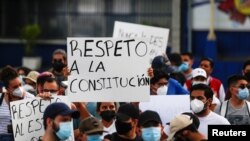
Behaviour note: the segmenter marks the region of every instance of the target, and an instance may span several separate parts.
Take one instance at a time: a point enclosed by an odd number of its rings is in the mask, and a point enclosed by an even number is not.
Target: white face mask
[[[166,85],[159,87],[157,90],[157,95],[167,95],[167,91],[168,89],[167,85]]]
[[[201,100],[195,99],[193,100],[192,100],[190,104],[191,104],[191,108],[194,113],[199,113],[203,110],[205,105]]]
[[[22,87],[19,87],[15,89],[12,93],[12,95],[22,98],[23,96],[24,91]]]
[[[193,80],[192,84],[193,86],[199,84],[203,84],[207,85],[207,81],[206,80],[204,81],[195,81]]]
[[[27,91],[34,90],[34,89],[31,85],[27,84],[26,83],[23,87],[24,90]]]

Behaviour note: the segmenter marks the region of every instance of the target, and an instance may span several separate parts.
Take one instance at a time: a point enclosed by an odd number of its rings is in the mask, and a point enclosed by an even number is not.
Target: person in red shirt
[[[223,85],[220,80],[216,78],[211,76],[212,72],[213,72],[214,64],[213,60],[209,58],[202,58],[200,62],[200,63],[199,67],[204,69],[206,71],[207,75],[207,80],[208,84],[211,88],[218,99],[222,102],[225,100],[225,91]]]

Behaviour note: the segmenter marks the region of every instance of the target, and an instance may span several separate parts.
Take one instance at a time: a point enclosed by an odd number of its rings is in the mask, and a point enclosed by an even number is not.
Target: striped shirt
[[[6,102],[5,99],[3,99],[2,104],[0,106],[0,134],[4,133],[8,133],[7,125],[10,125],[11,124],[10,120],[11,122],[11,118],[9,106]]]

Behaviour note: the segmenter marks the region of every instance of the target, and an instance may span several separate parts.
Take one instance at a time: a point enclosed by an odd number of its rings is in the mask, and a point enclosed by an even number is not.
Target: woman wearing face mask
[[[160,141],[163,131],[163,129],[162,122],[158,113],[154,111],[148,110],[147,110],[142,113],[141,113],[139,117],[138,126],[140,130],[143,141]]]
[[[9,127],[13,127],[11,125],[11,121],[10,110],[9,108],[10,102],[23,99],[26,98],[33,98],[34,96],[24,91],[21,85],[21,82],[18,76],[18,74],[14,68],[10,66],[7,66],[2,70],[1,75],[1,79],[3,82],[5,88],[4,89],[3,93],[0,94],[0,134],[9,133],[13,133]],[[11,137],[9,138],[14,138],[12,137]]]
[[[247,79],[245,76],[237,75],[232,75],[228,80],[228,87],[229,85],[228,91],[230,92],[231,96],[232,97],[228,100],[223,102],[221,108],[217,110],[219,114],[227,118],[230,123],[234,125],[250,125],[250,113],[249,115],[250,102],[249,102],[246,100],[249,96],[249,92]]]
[[[104,127],[104,131],[107,131],[102,134],[102,139],[103,139],[105,135],[114,133],[115,131],[116,133],[115,122],[115,114],[117,110],[117,103],[113,102],[98,102],[97,105],[97,112],[101,117],[101,121]]]
[[[211,106],[213,97],[213,92],[210,87],[204,84],[198,84],[193,86],[192,85],[190,92],[190,99],[191,109],[195,115],[199,118],[200,122],[200,127],[199,125],[198,131],[205,135],[207,138],[208,130],[208,125],[226,125],[230,124],[227,119],[211,111],[209,107]]]

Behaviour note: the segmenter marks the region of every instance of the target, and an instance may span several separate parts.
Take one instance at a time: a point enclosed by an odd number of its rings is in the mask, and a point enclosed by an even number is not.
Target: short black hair
[[[4,67],[2,70],[0,79],[2,80],[5,87],[8,88],[9,84],[9,80],[10,81],[18,77],[18,73],[17,73],[16,69],[15,69],[11,66],[7,65],[9,66]]]
[[[100,111],[100,107],[103,102],[97,102],[96,107],[96,111]],[[115,107],[117,111],[117,103],[115,102],[113,102],[115,106]]]
[[[165,78],[168,80],[169,78],[169,74],[165,71],[162,69],[154,69],[154,77],[150,79],[150,84],[154,84],[158,82],[160,79]]]
[[[198,85],[193,85],[190,90],[190,96],[191,94],[194,90],[203,90],[204,92],[204,94],[207,99],[211,98],[212,100],[213,96],[213,92],[211,88],[207,85],[203,84],[196,84]]]
[[[192,53],[188,52],[185,52],[181,53],[181,55],[185,55],[189,56],[190,59],[193,59],[194,57]]]
[[[171,63],[171,65],[180,66],[182,63],[181,55],[178,53],[172,53],[168,55],[168,57]]]
[[[227,81],[227,83],[229,87],[236,84],[239,80],[246,80],[247,82],[247,78],[245,76],[241,75],[233,75],[229,77]]]
[[[210,64],[211,68],[214,68],[214,63],[212,59],[207,57],[205,57],[201,59],[200,63],[203,61],[208,61]]]
[[[242,69],[243,71],[249,64],[250,66],[250,60],[248,60],[244,62]]]
[[[22,66],[17,68],[17,72],[21,70],[25,71],[24,72],[24,75],[27,76],[30,71],[31,71],[33,70],[27,67]]]

